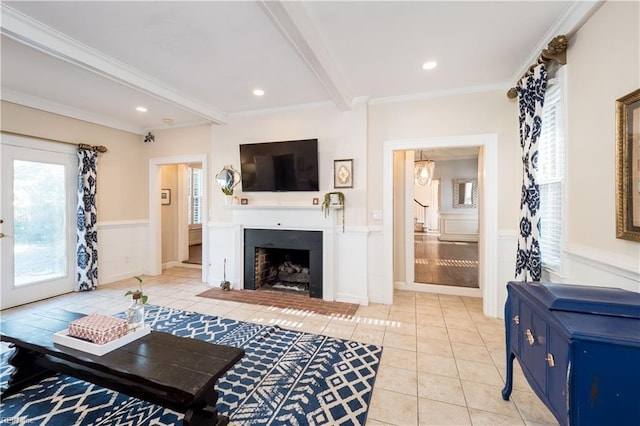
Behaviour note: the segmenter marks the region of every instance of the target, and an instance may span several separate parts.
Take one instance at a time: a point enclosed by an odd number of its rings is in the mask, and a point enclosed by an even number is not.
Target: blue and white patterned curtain
[[[90,149],[78,148],[78,194],[77,217],[77,264],[76,268],[77,276],[75,291],[87,291],[96,289],[98,282],[98,263],[97,218],[96,195],[97,167],[97,152]]]
[[[540,190],[537,182],[538,160],[538,142],[541,132],[542,121],[541,117],[547,83],[547,70],[545,64],[538,64],[531,75],[523,78],[516,88],[518,96],[519,109],[520,142],[522,150],[523,172],[523,181],[520,207],[521,211],[519,226],[520,230],[517,253],[515,279],[521,281],[539,281],[541,277],[541,257],[539,240],[540,236]]]

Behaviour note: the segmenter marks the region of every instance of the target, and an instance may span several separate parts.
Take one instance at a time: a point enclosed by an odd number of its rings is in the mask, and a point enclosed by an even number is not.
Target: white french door
[[[30,138],[3,134],[0,141],[0,220],[0,252],[1,308],[3,309],[43,299],[72,291],[75,274],[75,221],[77,160],[74,147]]]

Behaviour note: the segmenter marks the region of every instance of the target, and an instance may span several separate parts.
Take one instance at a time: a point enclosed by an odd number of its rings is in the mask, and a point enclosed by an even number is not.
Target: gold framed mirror
[[[616,238],[640,242],[640,88],[616,101]]]

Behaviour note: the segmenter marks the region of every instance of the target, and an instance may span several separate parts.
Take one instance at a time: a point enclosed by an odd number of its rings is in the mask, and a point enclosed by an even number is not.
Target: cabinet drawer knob
[[[555,367],[555,363],[553,355],[551,353],[547,353],[547,354],[545,358],[550,368],[551,367]]]
[[[525,331],[525,335],[529,344],[529,345],[533,346],[535,343],[535,339],[530,329],[528,329]]]
[[[515,315],[513,318],[513,322],[517,325],[519,325],[520,321],[519,320],[519,315]]]

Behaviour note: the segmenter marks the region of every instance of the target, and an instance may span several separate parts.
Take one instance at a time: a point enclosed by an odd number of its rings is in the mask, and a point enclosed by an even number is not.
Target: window
[[[541,229],[540,246],[543,266],[554,271],[560,271],[563,248],[563,200],[565,165],[565,142],[562,83],[548,84],[542,115],[542,131],[539,142],[538,163],[538,181],[540,189],[541,203],[540,201]]]
[[[190,166],[188,168],[188,189],[188,203],[189,207],[188,212],[188,221],[189,225],[195,225],[202,224],[202,169],[198,166]]]

